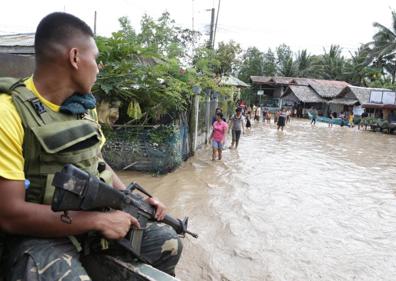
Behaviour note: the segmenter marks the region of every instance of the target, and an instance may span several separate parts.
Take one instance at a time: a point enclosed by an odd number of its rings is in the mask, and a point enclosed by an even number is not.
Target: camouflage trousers
[[[7,243],[7,251],[5,265],[6,281],[53,281],[57,280],[62,281],[105,281],[109,280],[113,281],[124,280],[147,280],[145,279],[133,278],[134,274],[128,271],[128,267],[120,265],[136,262],[136,258],[123,248],[117,247],[110,247],[110,249],[95,253],[91,253],[86,256],[82,256],[69,238],[52,239],[45,239],[22,237],[12,237]],[[142,257],[150,264],[160,270],[174,276],[175,272],[175,267],[180,257],[182,249],[182,245],[180,239],[172,228],[165,224],[152,223],[144,230],[141,252]]]

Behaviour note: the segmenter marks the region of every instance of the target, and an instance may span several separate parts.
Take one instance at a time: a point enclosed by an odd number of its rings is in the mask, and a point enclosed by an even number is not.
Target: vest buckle
[[[41,115],[42,114],[46,112],[46,110],[42,103],[41,102],[38,98],[35,98],[30,101],[34,108],[37,114]]]

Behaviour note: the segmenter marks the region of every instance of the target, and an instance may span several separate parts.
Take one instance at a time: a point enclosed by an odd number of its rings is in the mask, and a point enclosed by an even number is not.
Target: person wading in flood
[[[287,116],[287,114],[284,108],[283,108],[279,114],[278,120],[277,123],[277,130],[281,129],[282,132],[285,125]]]
[[[209,143],[211,140],[213,149],[212,154],[212,158],[213,162],[216,158],[216,154],[218,156],[218,160],[222,160],[222,151],[225,141],[225,137],[227,133],[228,129],[228,124],[222,120],[223,116],[221,112],[217,112],[219,113],[216,113],[216,120],[213,124],[213,129],[211,134],[209,138]]]
[[[33,76],[24,80],[12,79],[1,79],[0,104],[0,186],[0,230],[6,233],[4,264],[3,272],[7,281],[24,280],[32,281],[45,280],[91,280],[87,266],[80,261],[82,257],[96,268],[100,267],[110,275],[105,274],[101,280],[131,280],[135,274],[129,267],[137,258],[113,242],[125,237],[133,225],[136,229],[140,227],[138,220],[126,212],[115,210],[105,212],[97,211],[69,211],[70,223],[61,219],[60,214],[52,211],[50,206],[54,190],[51,184],[55,172],[60,171],[66,163],[75,165],[92,176],[99,178],[118,190],[127,189],[125,185],[104,161],[100,152],[105,140],[97,122],[94,96],[90,93],[99,71],[97,62],[98,52],[93,33],[87,24],[75,16],[65,13],[52,13],[41,20],[35,34],[35,70]],[[175,267],[181,255],[182,245],[175,230],[155,222],[144,229],[141,250],[141,257],[155,267],[171,275],[175,275]],[[166,214],[164,205],[152,197],[145,201],[155,207],[157,220],[161,221]],[[78,251],[88,232],[97,243],[95,249],[84,247],[84,252]],[[98,239],[92,236],[93,232],[98,234]],[[25,179],[31,180],[29,185]]]
[[[316,124],[318,113],[318,112],[314,107],[311,111],[312,116],[311,123],[309,123],[313,126],[317,125]]]
[[[235,144],[235,150],[238,146],[239,142],[239,140],[242,132],[244,135],[244,119],[241,113],[241,109],[239,108],[236,109],[236,114],[232,116],[229,122],[230,124],[230,128],[232,128],[232,142],[230,148],[231,149],[233,149]]]

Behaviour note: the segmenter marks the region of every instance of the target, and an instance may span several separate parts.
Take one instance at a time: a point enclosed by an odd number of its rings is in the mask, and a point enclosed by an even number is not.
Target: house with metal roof
[[[237,100],[238,99],[239,101],[241,94],[241,89],[250,87],[250,85],[235,77],[230,75],[225,75],[220,78],[219,85],[222,86],[232,87],[234,90],[234,94]]]
[[[233,86],[239,88],[245,88],[250,86],[250,85],[233,76],[229,75],[230,76],[222,76],[220,81],[219,84],[220,85],[229,86]]]
[[[25,33],[23,34],[0,35],[0,76],[17,77],[24,77],[29,75],[33,72],[34,68],[34,33]]]
[[[21,34],[0,35],[0,53],[14,54],[23,55],[34,55],[34,38],[35,34],[33,33],[24,33],[22,34]]]

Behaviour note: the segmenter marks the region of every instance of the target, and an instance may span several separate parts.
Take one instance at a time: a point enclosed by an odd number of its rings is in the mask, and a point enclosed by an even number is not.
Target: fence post
[[[205,143],[208,143],[208,138],[210,134],[210,129],[211,123],[210,125],[211,117],[211,103],[210,96],[208,93],[206,96],[206,130]]]
[[[200,99],[199,95],[201,91],[201,88],[198,86],[193,86],[194,100],[194,108],[193,106],[194,112],[193,114],[194,118],[194,126],[193,143],[193,147],[192,151],[194,154],[197,148],[198,132],[199,113],[199,103]]]
[[[193,151],[195,152],[197,148],[198,131],[199,113],[199,95],[195,95],[194,98],[194,116],[195,118],[194,123],[195,128],[194,129],[194,142]]]

